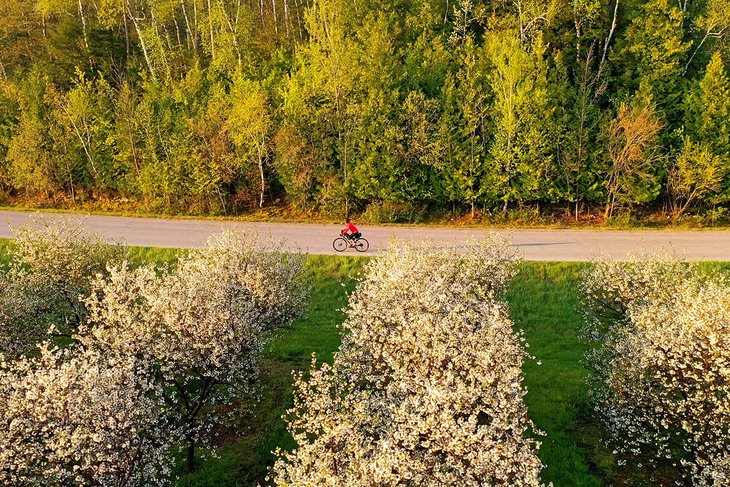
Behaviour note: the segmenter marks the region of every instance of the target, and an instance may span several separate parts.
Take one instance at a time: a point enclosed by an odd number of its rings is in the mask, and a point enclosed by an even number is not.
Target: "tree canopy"
[[[370,2],[356,0],[20,0],[0,11],[0,196],[7,201],[24,199],[74,203],[114,199],[141,205],[153,211],[230,214],[278,203],[335,217],[362,211],[376,220],[421,211],[498,212],[517,207],[574,207],[576,219],[587,203],[609,214],[643,207],[664,208],[677,214],[723,209],[730,195],[729,48],[730,7],[727,0],[570,0],[393,0]],[[629,162],[618,156],[617,146],[637,156]],[[625,138],[631,124],[640,142]]]

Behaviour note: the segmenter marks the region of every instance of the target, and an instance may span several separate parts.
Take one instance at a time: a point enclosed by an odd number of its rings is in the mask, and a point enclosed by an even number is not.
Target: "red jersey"
[[[358,230],[356,226],[350,222],[349,221],[346,225],[346,226],[343,231],[345,233],[353,234],[358,233]]]

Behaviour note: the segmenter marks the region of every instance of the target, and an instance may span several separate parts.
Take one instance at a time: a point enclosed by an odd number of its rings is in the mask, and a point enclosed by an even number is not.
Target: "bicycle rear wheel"
[[[368,250],[369,248],[369,242],[364,238],[359,238],[355,243],[355,249],[359,252],[364,252]]]
[[[343,252],[348,246],[347,241],[342,237],[337,237],[333,242],[333,248],[338,252]]]

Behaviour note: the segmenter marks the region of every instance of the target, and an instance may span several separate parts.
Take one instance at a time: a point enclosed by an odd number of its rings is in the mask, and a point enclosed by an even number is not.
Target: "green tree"
[[[708,144],[716,154],[730,155],[730,79],[727,74],[726,68],[719,52],[715,52],[712,57],[707,67],[704,77],[695,84],[689,92],[685,104],[685,124],[687,132],[694,140]]]
[[[712,201],[722,188],[722,182],[730,171],[730,165],[726,159],[714,154],[710,147],[703,143],[694,143],[689,139],[685,137],[684,146],[671,168],[669,173],[668,186],[672,196],[673,208],[676,216],[680,216],[695,203]]]
[[[309,38],[308,42],[300,47],[292,76],[284,94],[283,107],[284,115],[289,123],[289,129],[304,137],[326,164],[318,167],[316,177],[319,188],[316,198],[325,211],[336,212],[343,206],[346,214],[349,209],[349,180],[352,164],[353,135],[360,113],[356,103],[359,90],[357,59],[354,41],[351,36],[352,26],[347,23],[347,3],[341,0],[316,0],[306,16]]]
[[[18,123],[8,147],[7,153],[8,169],[13,186],[17,189],[31,194],[40,194],[49,196],[59,188],[59,179],[64,179],[58,172],[54,160],[52,149],[52,141],[49,136],[48,109],[46,101],[47,79],[41,76],[36,75],[27,79],[25,85],[19,93],[19,99],[20,111]]]
[[[114,100],[113,113],[114,123],[112,128],[113,132],[110,136],[115,148],[113,156],[114,164],[122,168],[122,172],[125,177],[117,182],[117,188],[125,194],[135,194],[134,186],[142,170],[143,158],[143,146],[141,121],[139,117],[139,109],[140,97],[138,92],[125,80],[117,92]]]
[[[678,3],[671,0],[647,0],[638,7],[637,13],[632,19],[627,29],[619,58],[624,72],[623,85],[632,90],[637,90],[644,103],[653,103],[667,119],[670,128],[675,128],[679,120],[679,109],[682,92],[681,79],[685,60],[692,43],[686,41],[685,27],[688,23],[687,14]]]
[[[241,78],[237,78],[231,90],[232,108],[226,123],[226,127],[237,150],[237,157],[242,159],[245,163],[252,163],[257,167],[260,181],[260,189],[258,201],[258,206],[263,207],[266,188],[266,176],[265,166],[270,156],[271,148],[271,135],[273,123],[267,94],[260,83],[254,82]]]
[[[486,170],[486,142],[490,136],[488,132],[487,117],[490,88],[485,77],[484,59],[477,50],[472,37],[468,37],[460,49],[460,59],[461,67],[454,78],[448,79],[444,87],[443,100],[444,112],[440,122],[439,132],[442,151],[438,166],[451,200],[466,203],[470,209],[471,217],[475,217],[475,206],[482,198],[486,189],[484,178]]]
[[[685,124],[688,140],[694,143],[689,145],[685,141],[688,153],[688,161],[696,160],[698,152],[694,147],[700,147],[707,152],[707,160],[699,163],[711,166],[719,165],[711,172],[724,175],[730,173],[730,80],[721,56],[719,52],[715,52],[712,56],[706,70],[704,77],[695,84],[689,92],[685,102]],[[724,200],[730,199],[730,181],[722,177],[721,191]]]
[[[550,81],[550,90],[554,100],[558,100],[553,127],[557,140],[555,170],[558,177],[552,187],[553,197],[558,200],[568,201],[574,203],[574,218],[578,220],[582,203],[586,201],[602,201],[602,179],[600,174],[598,161],[602,159],[601,148],[598,142],[602,111],[595,98],[598,79],[594,49],[589,49],[585,59],[581,58],[574,71],[575,79],[571,82],[562,56],[555,56],[556,68]]]
[[[548,65],[546,61],[544,45],[538,40],[531,51],[524,50],[517,37],[494,34],[485,42],[492,67],[489,77],[490,89],[495,94],[491,112],[491,122],[494,128],[494,137],[489,149],[491,164],[488,177],[488,183],[494,198],[502,201],[504,211],[511,202],[537,201],[547,195],[546,186],[552,173],[553,159],[550,129],[554,111],[548,90]]]
[[[54,104],[54,117],[58,123],[57,128],[66,132],[66,137],[58,136],[59,141],[65,139],[71,147],[66,147],[66,152],[77,151],[80,159],[84,160],[85,174],[89,177],[88,185],[102,191],[116,188],[117,182],[123,175],[113,163],[113,150],[111,135],[114,122],[112,118],[113,100],[114,94],[105,79],[88,80],[80,71],[71,90],[64,94],[60,94]]]
[[[711,40],[722,42],[727,38],[728,32],[730,32],[730,3],[725,0],[708,0],[704,12],[695,20],[695,24],[701,36],[696,42],[696,45],[684,66],[683,75],[687,74],[693,62],[697,55],[707,48]]]

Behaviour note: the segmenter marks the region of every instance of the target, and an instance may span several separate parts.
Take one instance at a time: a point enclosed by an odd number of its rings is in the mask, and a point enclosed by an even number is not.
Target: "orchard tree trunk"
[[[186,469],[188,473],[194,472],[196,464],[195,463],[195,439],[192,437],[188,437],[188,442],[186,456]]]

